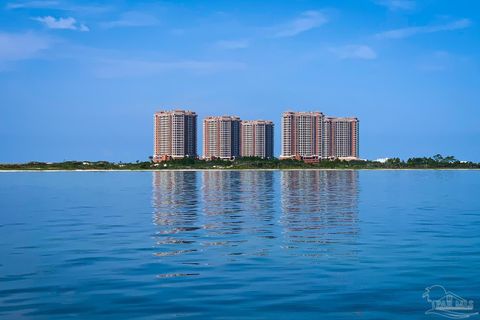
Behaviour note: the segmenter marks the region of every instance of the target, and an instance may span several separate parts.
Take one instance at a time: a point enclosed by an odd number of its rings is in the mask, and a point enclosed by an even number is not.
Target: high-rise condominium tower
[[[240,156],[240,146],[241,140],[240,136],[241,126],[241,121],[239,117],[233,116],[221,116],[219,117],[208,117],[204,119],[203,126],[203,156],[207,159],[217,158],[224,159],[232,159]]]
[[[197,116],[195,112],[180,110],[175,110],[171,111],[161,111],[154,114],[154,153],[153,160],[157,162],[170,159],[177,159],[187,157],[197,157],[197,147],[196,142],[197,136],[196,132],[197,128],[196,122]]]
[[[273,158],[273,121],[257,120],[250,120],[248,121],[242,121],[241,126],[241,157],[250,157]]]
[[[344,118],[326,117],[320,112],[285,112],[282,116],[282,159],[294,158],[359,158],[359,122],[357,118]]]
[[[359,120],[356,118],[344,118],[326,117],[324,121],[324,144],[323,155],[324,157],[345,158],[359,158]]]
[[[322,126],[324,115],[320,112],[285,112],[282,116],[282,153],[280,158],[289,159],[287,158],[302,157],[321,157],[322,147]]]

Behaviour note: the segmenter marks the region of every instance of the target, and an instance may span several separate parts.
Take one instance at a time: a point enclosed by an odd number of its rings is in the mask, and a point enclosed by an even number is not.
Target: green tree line
[[[0,164],[0,170],[154,170],[177,169],[313,169],[317,168],[334,169],[480,169],[480,163],[465,161],[459,161],[453,156],[444,156],[437,154],[431,157],[415,157],[404,160],[397,158],[392,158],[382,162],[367,160],[357,160],[347,161],[338,159],[330,160],[322,160],[317,163],[307,163],[297,160],[280,160],[276,158],[269,159],[265,159],[253,157],[246,157],[233,160],[224,160],[218,159],[206,161],[201,159],[189,158],[179,159],[158,163],[154,163],[150,156],[148,161],[123,162],[93,161],[68,161],[51,163],[41,162],[35,162],[8,164]]]

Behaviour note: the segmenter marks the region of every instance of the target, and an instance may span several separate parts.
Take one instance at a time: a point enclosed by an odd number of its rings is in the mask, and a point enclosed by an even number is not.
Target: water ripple
[[[0,226],[3,234],[0,243],[0,319],[179,319],[424,319],[429,304],[421,298],[425,287],[435,284],[442,284],[463,297],[480,303],[480,286],[476,280],[480,263],[480,203],[476,194],[480,187],[480,171],[310,171],[293,170],[289,171],[185,171],[82,173],[0,173]]]

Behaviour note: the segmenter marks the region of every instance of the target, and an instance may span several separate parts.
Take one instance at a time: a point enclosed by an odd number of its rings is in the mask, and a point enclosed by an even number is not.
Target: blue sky
[[[152,152],[153,113],[159,109],[186,108],[199,113],[199,129],[204,116],[231,114],[247,119],[269,119],[276,123],[276,155],[280,153],[280,114],[287,110],[317,110],[332,116],[357,116],[360,120],[360,155],[365,158],[451,154],[461,159],[480,161],[480,2],[467,0],[447,0],[255,1],[75,1],[67,0],[13,1],[0,2],[0,162],[51,161],[78,159],[125,161],[145,160]]]

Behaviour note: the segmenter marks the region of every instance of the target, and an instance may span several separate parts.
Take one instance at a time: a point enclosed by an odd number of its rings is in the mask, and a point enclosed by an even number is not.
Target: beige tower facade
[[[153,161],[158,162],[170,159],[178,159],[186,157],[197,157],[197,123],[196,125],[197,117],[195,112],[183,110],[174,110],[170,111],[160,111],[155,113],[154,118],[154,150]]]
[[[326,117],[324,123],[324,151],[323,153],[325,158],[359,158],[359,122],[358,118]]]
[[[359,120],[356,118],[349,118],[327,117],[320,112],[286,112],[282,114],[282,150],[281,159],[290,159],[294,158],[311,159],[334,158],[356,159],[359,158]]]
[[[285,159],[300,157],[321,157],[322,145],[322,125],[324,117],[323,113],[319,112],[286,112],[282,114],[282,153],[280,158]]]
[[[204,119],[203,126],[203,157],[206,159],[212,159],[216,158],[223,159],[231,159],[240,157],[241,146],[241,140],[240,136],[241,128],[241,121],[239,117],[233,116],[211,116]]]
[[[273,132],[274,125],[272,121],[260,120],[248,120],[246,121],[242,121],[241,126],[241,157],[248,157],[273,158],[273,145],[274,140],[273,136]]]

